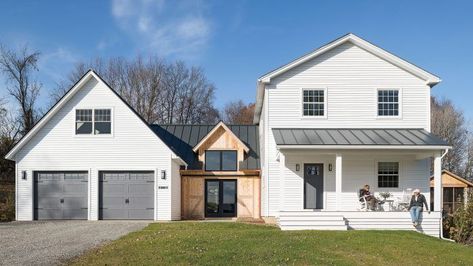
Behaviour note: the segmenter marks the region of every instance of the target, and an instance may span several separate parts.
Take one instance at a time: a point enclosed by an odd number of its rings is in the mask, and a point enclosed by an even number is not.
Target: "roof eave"
[[[348,150],[362,149],[371,150],[431,150],[440,150],[451,149],[451,146],[445,145],[313,145],[287,144],[282,145],[277,145],[277,149],[296,149],[305,150],[309,149],[320,150],[335,150],[339,149]]]

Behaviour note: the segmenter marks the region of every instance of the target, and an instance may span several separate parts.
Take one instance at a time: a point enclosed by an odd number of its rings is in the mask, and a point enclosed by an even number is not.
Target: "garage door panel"
[[[63,188],[64,193],[67,194],[74,194],[83,195],[87,193],[87,183],[82,183],[76,184],[72,183],[74,184],[65,184]]]
[[[123,208],[125,203],[126,198],[124,197],[103,197],[101,203],[101,207],[104,208],[119,208],[117,207]]]
[[[154,186],[153,183],[146,183],[142,184],[130,184],[128,190],[129,194],[139,195],[142,194],[152,194],[154,190]]]
[[[62,206],[61,201],[61,197],[40,197],[38,200],[38,208],[45,209],[57,209],[61,210]]]
[[[63,219],[62,209],[38,209],[37,212],[37,219],[41,220],[48,219]]]
[[[77,209],[64,209],[63,212],[63,219],[83,219],[83,217],[87,217],[87,208],[81,208]]]
[[[126,184],[118,184],[114,183],[104,182],[103,185],[102,190],[105,196],[106,195],[121,195],[126,194],[128,189]]]
[[[128,211],[125,209],[102,209],[101,212],[101,219],[128,219]]]
[[[88,172],[84,171],[52,171],[50,172],[34,172],[34,180],[35,186],[34,190],[35,218],[38,219],[87,219],[88,191]]]
[[[86,199],[82,197],[65,197],[63,198],[64,202],[62,204],[64,209],[76,209],[87,208],[87,199]]]
[[[125,171],[121,172],[101,172],[99,176],[100,184],[100,189],[99,193],[100,199],[101,219],[153,219],[154,215],[154,172],[150,171]]]
[[[153,219],[153,215],[154,211],[153,209],[142,209],[134,210],[136,209],[133,209],[129,210],[129,219]]]
[[[129,205],[130,209],[140,209],[153,208],[154,204],[154,198],[152,197],[134,197],[129,199]]]

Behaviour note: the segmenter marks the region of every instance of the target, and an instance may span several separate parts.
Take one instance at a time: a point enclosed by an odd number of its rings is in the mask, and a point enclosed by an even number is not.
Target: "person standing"
[[[420,189],[415,189],[411,198],[409,206],[409,209],[412,221],[414,227],[417,227],[420,223],[421,214],[423,210],[423,206],[425,206],[425,209],[430,213],[426,199],[424,195],[420,193]]]

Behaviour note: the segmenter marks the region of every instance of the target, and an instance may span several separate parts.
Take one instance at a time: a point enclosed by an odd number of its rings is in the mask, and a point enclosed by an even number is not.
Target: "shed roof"
[[[150,126],[160,138],[181,158],[188,164],[188,169],[201,169],[197,155],[192,149],[216,126],[214,125],[192,125],[154,124]],[[245,157],[244,161],[240,162],[240,169],[247,170],[260,168],[259,146],[259,138],[258,125],[227,125],[230,130],[249,148],[249,150]]]
[[[332,128],[328,129],[290,128],[277,128],[272,130],[277,145],[292,145],[297,146],[302,145],[325,146],[364,146],[368,145],[373,146],[407,146],[430,147],[440,147],[449,148],[448,143],[423,129],[360,129],[340,128],[336,129]]]

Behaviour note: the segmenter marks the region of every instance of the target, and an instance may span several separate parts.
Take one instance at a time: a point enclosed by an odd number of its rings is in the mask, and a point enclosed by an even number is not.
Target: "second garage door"
[[[99,211],[100,219],[153,219],[154,215],[154,172],[150,171],[108,171],[106,172],[100,172],[99,179]]]

